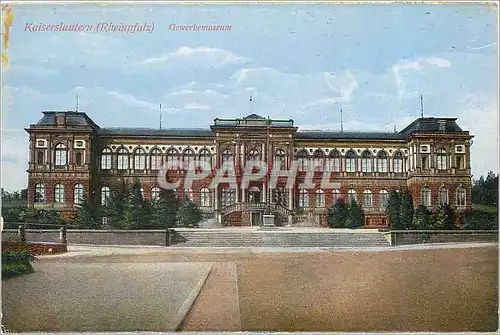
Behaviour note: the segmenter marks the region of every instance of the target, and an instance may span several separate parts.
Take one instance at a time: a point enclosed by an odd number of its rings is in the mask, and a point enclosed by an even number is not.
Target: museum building
[[[471,206],[471,180],[470,157],[471,135],[457,125],[456,118],[420,117],[399,132],[304,131],[295,125],[293,120],[280,120],[265,118],[255,114],[233,119],[215,119],[208,129],[100,128],[86,113],[71,111],[45,111],[42,118],[25,130],[29,133],[28,201],[30,207],[59,210],[64,217],[72,217],[83,198],[104,204],[119,182],[139,179],[144,197],[153,200],[159,196],[161,186],[158,181],[159,173],[165,165],[178,176],[179,184],[176,192],[179,197],[189,197],[199,206],[205,218],[214,218],[226,226],[242,226],[261,225],[264,212],[274,213],[280,223],[301,226],[325,226],[328,209],[340,198],[357,202],[364,209],[366,227],[387,227],[385,211],[389,194],[393,190],[408,190],[412,193],[415,206],[422,204],[432,211],[446,202],[452,206],[460,219]],[[188,173],[186,167],[196,161],[210,164],[211,170],[206,178],[194,181],[186,189],[183,177]],[[253,161],[264,161],[270,171],[259,180],[252,180],[247,184],[242,182],[246,164]],[[236,183],[220,183],[213,189],[211,182],[218,170],[230,161]],[[286,176],[272,176],[296,167],[293,187],[288,187]],[[329,182],[326,188],[322,182],[326,174]],[[301,187],[309,179],[309,187]]]

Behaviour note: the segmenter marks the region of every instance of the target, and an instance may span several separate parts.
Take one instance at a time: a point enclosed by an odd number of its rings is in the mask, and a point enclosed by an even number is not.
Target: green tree
[[[179,204],[175,192],[172,190],[162,189],[160,192],[159,198],[155,200],[152,204],[152,213],[151,228],[161,229],[166,228],[172,228],[176,226],[177,220],[177,213]]]
[[[22,222],[29,223],[33,223],[38,222],[40,217],[39,210],[33,207],[26,207],[19,215],[19,217]]]
[[[413,201],[412,194],[407,190],[401,194],[400,201],[400,211],[399,224],[402,229],[410,229],[412,225],[414,213]]]
[[[327,225],[331,228],[345,228],[349,214],[348,207],[343,199],[339,198],[333,206],[329,208],[328,212],[327,221]]]
[[[365,218],[363,210],[360,207],[356,201],[352,201],[349,203],[348,210],[348,217],[346,223],[346,227],[349,228],[353,228],[362,227],[364,224]]]
[[[398,192],[394,190],[390,194],[388,200],[386,208],[386,212],[389,225],[390,229],[401,229],[400,216],[401,218],[401,200]]]
[[[201,212],[196,204],[187,197],[185,197],[179,202],[179,207],[177,213],[177,220],[180,225],[187,228],[198,227],[198,224],[201,219]]]
[[[93,202],[83,199],[83,202],[78,205],[77,208],[76,215],[70,223],[80,229],[97,229],[101,228],[100,212],[99,209]]]
[[[445,204],[445,205],[440,206],[437,211],[434,215],[434,219],[436,227],[439,229],[448,230],[452,230],[457,228],[456,225],[456,218],[455,214],[453,210],[449,204]]]
[[[481,230],[498,230],[498,223],[499,221],[498,212],[494,213],[487,212],[473,209],[466,214],[464,220],[464,224],[463,229]]]
[[[491,171],[489,171],[486,178],[482,176],[477,180],[474,181],[471,193],[472,202],[475,204],[480,204],[485,205],[494,206],[498,204],[498,194],[499,186],[498,175],[496,175]]]
[[[129,188],[126,182],[123,179],[117,186],[116,190],[112,191],[103,209],[104,214],[107,219],[107,224],[117,229],[121,229],[125,228],[124,220],[126,211],[129,194]]]
[[[413,219],[412,228],[417,230],[434,229],[435,227],[433,226],[432,219],[432,213],[425,207],[427,206],[419,205],[418,206],[415,211]]]
[[[136,178],[132,185],[130,194],[127,198],[125,203],[124,218],[124,227],[127,229],[136,229],[140,228],[142,222],[146,225],[149,224],[149,220],[145,217],[145,201],[142,195],[140,181]]]

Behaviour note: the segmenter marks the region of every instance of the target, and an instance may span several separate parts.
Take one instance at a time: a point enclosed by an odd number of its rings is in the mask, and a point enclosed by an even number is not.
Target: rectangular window
[[[421,157],[422,165],[421,169],[422,167],[422,169],[426,169],[430,168],[428,166],[428,157],[424,155],[424,156]]]
[[[75,154],[75,164],[78,165],[82,165],[83,163],[83,155],[81,151],[77,151]]]

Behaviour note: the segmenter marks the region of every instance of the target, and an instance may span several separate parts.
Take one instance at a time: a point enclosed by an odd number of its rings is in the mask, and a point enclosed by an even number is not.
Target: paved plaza
[[[68,254],[40,257],[35,266],[35,273],[2,281],[4,324],[13,331],[172,331],[177,329],[185,331],[394,331],[493,331],[497,329],[498,265],[497,243],[470,243],[461,244],[427,245],[381,248],[339,249],[311,248],[293,249],[265,248],[200,248],[128,247],[70,245]]]

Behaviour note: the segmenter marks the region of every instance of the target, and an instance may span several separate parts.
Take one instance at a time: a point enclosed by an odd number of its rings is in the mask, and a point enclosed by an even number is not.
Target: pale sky
[[[179,5],[81,5],[12,5],[13,21],[7,50],[3,49],[9,59],[9,65],[2,70],[2,187],[9,191],[25,188],[27,183],[28,137],[23,129],[41,119],[41,110],[74,110],[78,93],[80,111],[85,111],[100,127],[159,127],[159,103],[163,105],[163,127],[209,127],[215,117],[237,117],[250,114],[249,95],[253,96],[252,112],[274,118],[292,118],[301,129],[340,129],[340,107],[344,112],[344,130],[392,131],[395,124],[399,131],[420,115],[420,94],[424,95],[424,115],[458,117],[457,124],[475,136],[472,148],[472,172],[475,179],[491,170],[498,173],[498,123],[497,8],[491,5],[465,4],[432,5],[428,4],[341,4]],[[122,32],[29,32],[26,24],[86,24],[95,27],[100,23],[154,25],[154,31],[129,34]],[[175,31],[168,28],[172,25],[231,25],[231,31]]]

